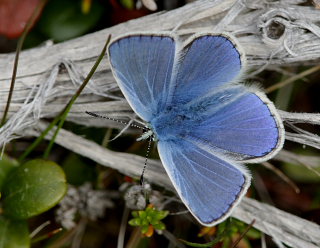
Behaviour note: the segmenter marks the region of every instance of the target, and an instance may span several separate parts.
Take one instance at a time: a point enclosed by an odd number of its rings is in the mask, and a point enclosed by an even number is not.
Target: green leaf
[[[96,177],[96,175],[95,166],[93,166],[84,162],[79,156],[75,154],[71,154],[65,159],[61,165],[66,175],[67,181],[70,185],[71,184],[78,186],[82,185],[86,182],[93,182]]]
[[[141,219],[137,218],[133,218],[135,219],[131,219],[129,222],[130,225],[133,226],[140,226],[141,224]]]
[[[156,219],[161,220],[165,218],[169,213],[169,211],[161,211],[157,212],[157,215],[155,217]]]
[[[158,223],[153,225],[154,228],[158,230],[164,230],[165,228],[165,224],[161,222]]]
[[[149,220],[150,224],[155,225],[159,224],[161,221],[156,219],[152,219],[150,222]]]
[[[19,165],[17,161],[8,157],[9,156],[3,155],[2,159],[0,159],[0,192],[1,192],[3,184],[7,176],[11,170],[15,168]]]
[[[149,229],[149,225],[143,225],[141,228],[141,233],[143,234],[147,233],[148,229]]]
[[[149,221],[146,219],[142,219],[141,225],[149,225]]]
[[[50,38],[57,41],[61,41],[73,38],[81,35],[85,33],[94,27],[99,20],[103,13],[103,9],[97,1],[93,1],[89,13],[84,14],[81,9],[81,2],[72,0],[56,0],[54,1],[49,1],[42,14],[42,16],[38,24],[41,31]]]
[[[136,218],[138,218],[139,214],[138,216],[138,211],[132,211],[132,216]]]
[[[26,221],[17,220],[13,220],[5,217],[4,216],[0,216],[0,248],[29,248],[30,246],[30,240],[29,235],[28,226]]]
[[[64,172],[55,162],[39,159],[35,159],[27,162],[10,173],[3,188],[3,209],[5,214],[17,219],[26,219],[40,214],[55,206],[63,197],[67,190],[67,186]]]
[[[137,212],[139,213],[139,217],[142,219],[143,219],[147,217],[147,215],[146,211],[140,210],[142,211]]]

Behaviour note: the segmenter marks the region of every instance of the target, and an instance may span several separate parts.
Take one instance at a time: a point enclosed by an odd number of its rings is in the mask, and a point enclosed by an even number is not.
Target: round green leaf
[[[5,214],[14,218],[21,219],[25,219],[42,213],[53,207],[55,205],[62,199],[67,190],[67,186],[64,172],[57,164],[51,161],[36,159],[27,162],[10,173],[5,182],[3,189],[3,209]]]
[[[27,223],[26,221],[15,220],[9,219],[3,216],[0,216],[0,248],[29,248],[30,246],[30,241],[28,228]]]
[[[4,155],[3,156],[0,160],[0,191],[1,191],[3,184],[7,176],[11,170],[15,168],[19,165],[17,161],[8,157],[9,156]]]
[[[75,154],[71,154],[65,159],[61,165],[66,175],[67,181],[70,185],[71,184],[79,186],[82,185],[86,182],[94,181],[96,177],[96,171],[95,167],[91,165],[84,162],[79,156]]]

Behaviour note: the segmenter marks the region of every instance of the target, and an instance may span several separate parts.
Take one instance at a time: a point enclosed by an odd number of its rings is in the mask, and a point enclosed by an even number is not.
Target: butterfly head
[[[146,140],[150,138],[153,141],[157,141],[156,135],[155,134],[150,124],[147,124],[145,127],[146,131],[138,138],[137,137],[137,141],[139,141]]]

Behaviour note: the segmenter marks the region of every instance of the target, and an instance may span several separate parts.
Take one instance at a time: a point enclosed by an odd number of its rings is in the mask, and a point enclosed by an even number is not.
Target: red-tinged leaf
[[[18,38],[22,33],[28,21],[35,9],[40,0],[0,0],[0,33],[10,38]]]

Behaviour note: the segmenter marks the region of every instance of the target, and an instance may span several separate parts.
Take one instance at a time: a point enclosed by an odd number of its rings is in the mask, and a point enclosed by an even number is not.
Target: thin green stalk
[[[36,147],[40,144],[40,143],[45,137],[52,128],[57,124],[60,119],[60,115],[58,115],[49,125],[41,134],[25,151],[19,158],[19,162],[22,162],[31,152]]]
[[[53,136],[51,139],[49,144],[44,154],[44,158],[47,158],[49,155],[56,138],[57,135],[59,131],[62,127],[71,108],[73,104],[79,96],[93,75],[100,63],[103,57],[106,52],[107,46],[109,44],[111,37],[111,35],[109,35],[105,44],[97,60],[82,84],[81,85],[77,91],[73,96],[62,112],[58,117],[59,117],[58,121],[59,121],[58,127],[57,127]]]
[[[35,147],[39,145],[39,144],[45,137],[48,133],[59,121],[64,120],[60,123],[53,136],[48,147],[45,152],[44,157],[47,158],[52,146],[55,139],[59,130],[62,126],[67,115],[70,110],[72,105],[80,94],[92,76],[98,66],[104,55],[106,51],[107,46],[109,43],[111,38],[110,34],[107,39],[106,43],[94,66],[92,68],[88,75],[77,91],[73,96],[69,102],[59,115],[57,116],[41,134],[26,150],[20,157],[19,160],[21,162],[26,158]]]
[[[22,34],[19,40],[17,45],[14,63],[12,75],[11,80],[10,88],[6,105],[3,116],[1,122],[0,127],[4,125],[5,124],[10,105],[14,88],[18,65],[19,58],[20,52],[24,43],[26,37],[36,19],[40,12],[43,8],[47,1],[48,0],[42,0],[37,6],[35,10],[25,26]]]

